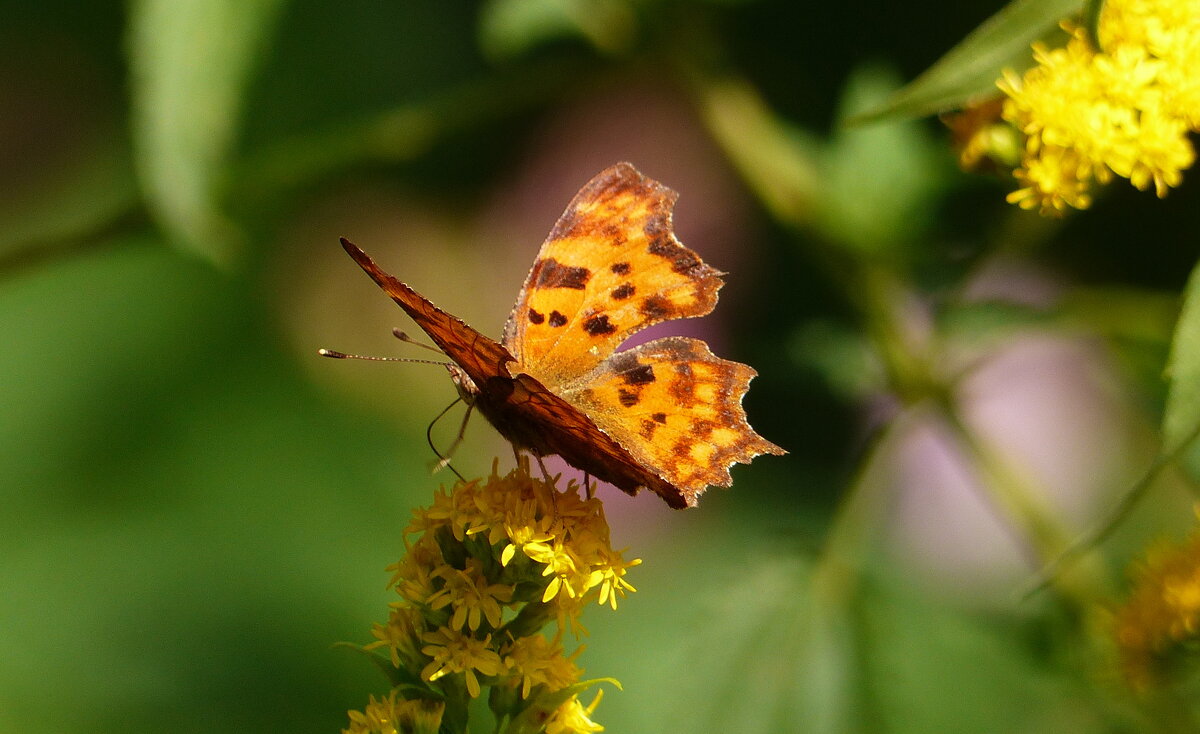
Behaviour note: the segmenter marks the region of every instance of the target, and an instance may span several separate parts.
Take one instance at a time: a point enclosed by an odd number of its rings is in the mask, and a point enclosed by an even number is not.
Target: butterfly
[[[677,193],[620,162],[597,175],[580,190],[554,226],[536,258],[498,343],[441,309],[407,285],[379,268],[367,254],[343,237],[340,243],[357,264],[416,322],[455,364],[447,366],[460,395],[514,445],[539,457],[556,454],[575,467],[634,495],[641,487],[653,491],[674,508],[694,507],[708,486],[730,486],[730,466],[762,454],[785,454],[784,450],[753,432],[740,402],[756,372],[746,365],[716,357],[702,340],[680,337],[661,338],[618,352],[625,338],[657,322],[705,315],[714,309],[722,276],[676,239],[671,220]]]

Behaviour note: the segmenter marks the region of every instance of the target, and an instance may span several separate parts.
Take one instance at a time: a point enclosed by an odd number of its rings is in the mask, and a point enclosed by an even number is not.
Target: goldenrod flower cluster
[[[1066,207],[1083,208],[1090,206],[1093,183],[1106,184],[1114,175],[1124,177],[1142,191],[1152,186],[1160,198],[1182,181],[1182,171],[1192,165],[1195,155],[1187,134],[1200,126],[1200,0],[1105,0],[1095,40],[1080,27],[1065,25],[1071,35],[1065,47],[1051,49],[1041,43],[1033,44],[1036,65],[1021,76],[1007,70],[997,85],[1007,95],[1002,116],[1025,135],[1023,159],[1014,173],[1021,187],[1007,196],[1009,202],[1047,214],[1061,214]]]
[[[1189,540],[1178,546],[1164,546],[1149,554],[1146,560],[1136,567],[1133,587],[1127,601],[1117,610],[1114,628],[1121,671],[1131,686],[1140,690],[1161,683],[1173,664],[1196,652],[1196,646],[1200,639],[1200,533],[1196,533]]]
[[[585,632],[578,619],[583,607],[593,601],[616,609],[619,599],[634,589],[625,579],[627,569],[641,561],[626,562],[610,545],[608,527],[600,500],[580,498],[574,482],[559,492],[553,483],[531,478],[526,461],[503,478],[494,469],[488,479],[460,482],[449,491],[439,491],[431,507],[416,510],[406,533],[407,554],[389,569],[398,600],[392,603],[387,624],[376,624],[368,650],[387,650],[394,688],[385,700],[372,700],[363,712],[351,711],[348,734],[465,730],[469,703],[490,687],[487,702],[498,722],[496,731],[565,734],[602,731],[590,718],[600,695],[585,707],[577,695],[592,684],[579,682],[581,671],[574,661],[582,647],[567,655],[563,635]],[[541,632],[548,625],[554,630],[550,637]]]

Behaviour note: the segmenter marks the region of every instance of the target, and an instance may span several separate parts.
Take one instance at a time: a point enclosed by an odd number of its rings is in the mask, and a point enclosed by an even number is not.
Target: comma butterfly
[[[722,276],[674,237],[671,218],[677,194],[623,162],[598,174],[575,196],[546,239],[519,295],[499,343],[483,335],[381,269],[364,252],[343,237],[341,244],[356,262],[422,328],[456,365],[447,365],[458,390],[510,442],[539,456],[558,455],[570,464],[633,495],[645,486],[675,508],[695,506],[708,485],[730,486],[730,466],[762,454],[785,454],[784,450],[758,435],[748,424],[741,402],[755,371],[746,365],[716,357],[702,340],[680,337],[661,338],[623,351],[615,351],[628,336],[658,322],[705,315],[714,309]]]

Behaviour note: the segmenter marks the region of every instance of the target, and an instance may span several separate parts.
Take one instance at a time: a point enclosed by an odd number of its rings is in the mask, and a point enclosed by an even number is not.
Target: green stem
[[[979,471],[983,485],[993,503],[1009,522],[1028,542],[1028,549],[1031,553],[1030,562],[1039,568],[1057,557],[1069,546],[1069,532],[1054,520],[1054,515],[1039,499],[1036,492],[1025,479],[965,422],[958,407],[948,398],[939,403],[940,412]],[[1073,573],[1053,578],[1053,585],[1062,597],[1071,601],[1079,608],[1086,608],[1103,596],[1102,571],[1096,558],[1094,563],[1086,564]]]
[[[1199,422],[1170,453],[1159,455],[1146,471],[1123,495],[1105,518],[1091,530],[1083,534],[1045,565],[1033,581],[1025,594],[1026,598],[1046,587],[1068,566],[1089,550],[1105,540],[1120,524],[1147,493],[1164,470],[1177,462],[1200,434]]]
[[[813,570],[813,596],[832,606],[841,606],[848,602],[856,590],[864,552],[870,538],[874,537],[885,505],[879,491],[870,491],[885,486],[880,475],[886,470],[888,454],[893,444],[893,437],[902,433],[908,421],[902,416],[883,426],[872,438],[857,473],[839,503]]]

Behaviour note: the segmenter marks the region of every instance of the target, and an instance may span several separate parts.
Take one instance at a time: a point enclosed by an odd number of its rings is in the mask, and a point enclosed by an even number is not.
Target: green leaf
[[[237,137],[245,89],[256,60],[270,36],[282,0],[132,0],[130,11],[129,53],[136,164],[151,211],[176,244],[217,262],[228,260],[240,239],[235,227],[222,215],[219,204],[229,155]]]
[[[845,123],[853,125],[888,119],[923,116],[961,107],[973,98],[996,93],[995,83],[1004,68],[1025,69],[1031,64],[1030,46],[1034,41],[1061,34],[1057,27],[1060,21],[1079,12],[1082,0],[1015,0],[983,23],[915,80],[875,107],[860,113]]]
[[[1176,326],[1167,367],[1168,391],[1162,426],[1163,442],[1161,454],[1172,455],[1194,439],[1200,427],[1200,263],[1192,271],[1184,293],[1184,300],[1181,313]]]
[[[776,115],[755,87],[740,78],[710,79],[697,86],[701,113],[709,131],[763,205],[780,221],[798,228],[809,223],[818,199],[821,185],[817,164],[818,144],[812,136]]]
[[[482,7],[480,26],[480,45],[490,57],[500,59],[518,56],[542,43],[568,37],[582,37],[600,52],[617,53],[631,46],[636,30],[635,14],[628,0],[491,0]]]
[[[820,207],[815,218],[819,227],[832,241],[864,254],[875,255],[885,252],[899,254],[910,250],[903,246],[915,239],[926,222],[937,190],[948,167],[944,153],[932,142],[928,133],[916,121],[892,121],[892,124],[852,129],[838,129],[822,153]],[[869,67],[856,70],[847,83],[842,97],[840,114],[844,117],[886,95],[898,82],[892,75],[882,69]]]
[[[9,202],[0,203],[0,260],[17,259],[25,255],[32,255],[48,247],[67,244],[101,230],[138,205],[139,197],[127,146],[105,138],[65,165],[66,174],[52,175],[49,180],[23,181],[16,207]]]

